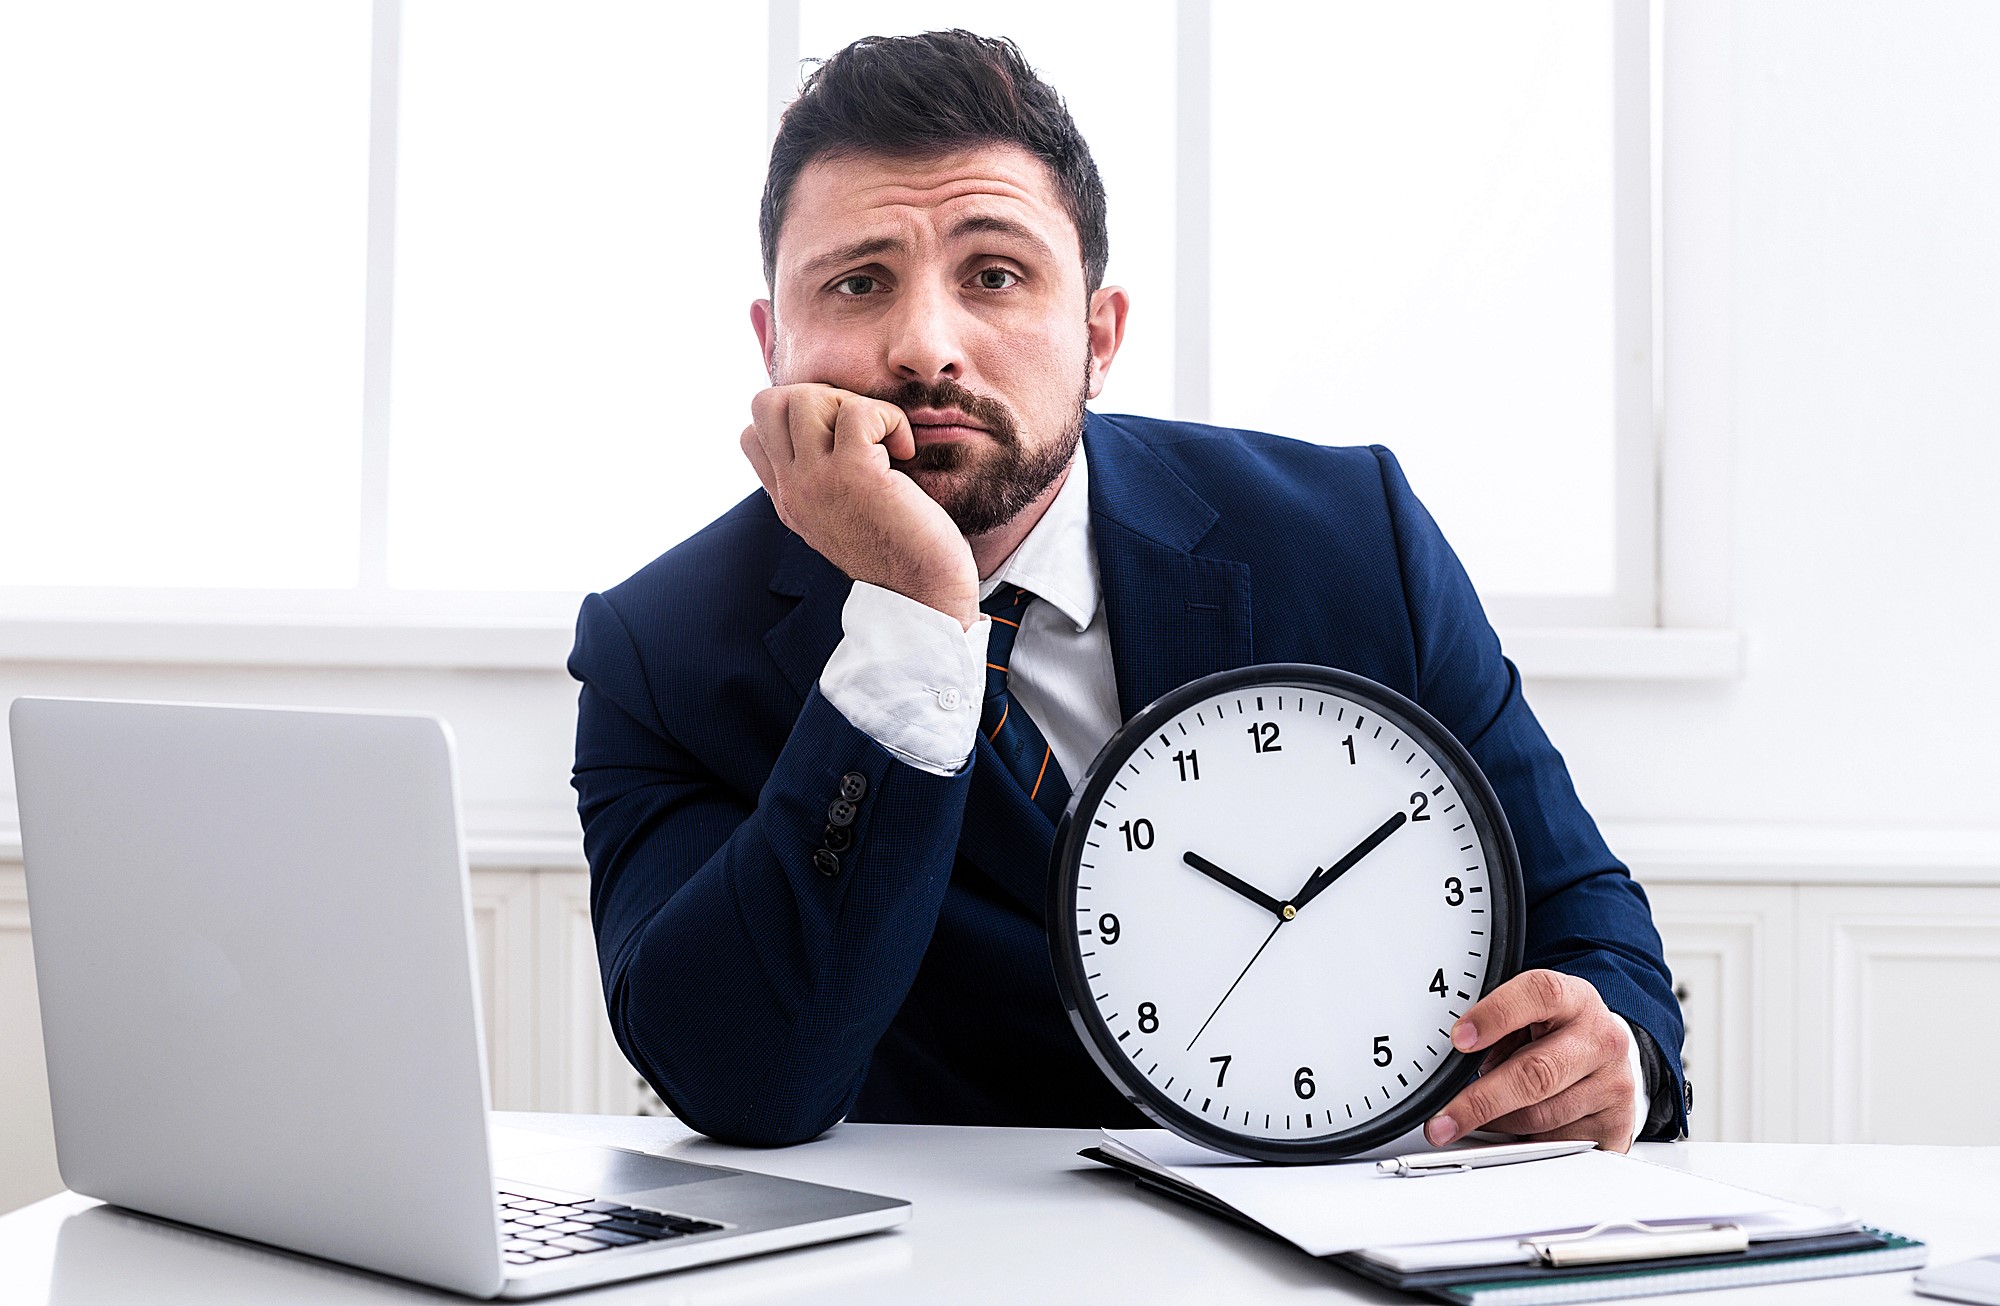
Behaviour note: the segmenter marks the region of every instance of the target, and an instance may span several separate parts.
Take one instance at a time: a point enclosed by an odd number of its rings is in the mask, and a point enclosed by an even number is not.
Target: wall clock
[[[1326,1161],[1381,1145],[1424,1123],[1474,1075],[1477,1061],[1452,1049],[1448,1029],[1473,1001],[1519,970],[1524,924],[1520,865],[1503,811],[1466,749],[1416,703],[1367,678],[1317,665],[1269,664],[1216,673],[1171,692],[1123,725],[1087,770],[1056,833],[1049,919],[1054,966],[1067,1012],[1094,1060],[1127,1097],[1158,1123],[1197,1143],[1264,1161]]]

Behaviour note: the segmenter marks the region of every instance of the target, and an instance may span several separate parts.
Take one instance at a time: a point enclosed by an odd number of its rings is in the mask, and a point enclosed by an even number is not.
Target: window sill
[[[571,621],[304,616],[293,618],[98,618],[64,615],[0,619],[0,663],[72,663],[317,668],[489,670],[562,672],[574,638]],[[1741,632],[1727,629],[1523,628],[1502,630],[1503,644],[1526,678],[1534,680],[1642,681],[1722,681],[1742,676],[1745,640]]]

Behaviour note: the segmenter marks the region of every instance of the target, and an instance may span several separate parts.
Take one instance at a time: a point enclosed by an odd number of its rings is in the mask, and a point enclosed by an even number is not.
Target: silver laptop
[[[21,698],[9,716],[59,1170],[71,1189],[136,1211],[481,1297],[527,1297],[885,1229],[909,1218],[905,1201],[490,1126],[473,938],[451,739],[443,722],[427,716]]]

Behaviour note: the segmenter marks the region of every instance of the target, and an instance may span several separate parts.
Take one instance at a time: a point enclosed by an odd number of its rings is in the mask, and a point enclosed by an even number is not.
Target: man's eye
[[[864,296],[873,292],[876,288],[876,279],[870,276],[858,274],[841,279],[834,284],[833,289],[836,294],[850,296]]]
[[[1001,290],[1010,288],[1020,280],[1017,274],[1009,270],[1000,268],[988,268],[977,274],[975,280],[982,289]]]

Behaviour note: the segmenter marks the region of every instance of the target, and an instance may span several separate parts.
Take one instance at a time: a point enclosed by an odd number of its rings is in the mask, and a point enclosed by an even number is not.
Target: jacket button
[[[868,789],[868,779],[860,772],[849,772],[841,777],[839,788],[840,797],[851,802],[857,802],[864,797]]]
[[[836,853],[844,852],[852,845],[853,835],[850,828],[830,825],[825,830],[823,841],[827,850]]]
[[[812,864],[822,875],[830,878],[836,876],[840,870],[839,856],[824,847],[815,851],[812,856]]]
[[[857,809],[854,803],[844,798],[837,798],[827,808],[827,819],[831,825],[844,828],[851,825],[855,818]]]

